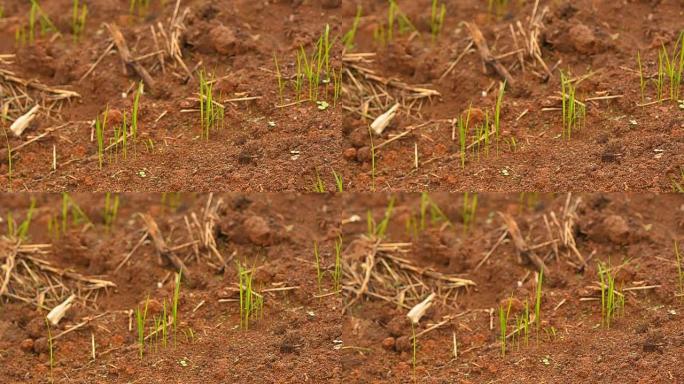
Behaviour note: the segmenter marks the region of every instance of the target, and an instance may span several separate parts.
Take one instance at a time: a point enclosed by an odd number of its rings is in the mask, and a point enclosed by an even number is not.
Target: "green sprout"
[[[276,77],[278,85],[278,91],[281,105],[282,104],[284,103],[284,98],[283,94],[285,89],[285,84],[279,65],[276,53],[274,51],[274,62],[276,73]]]
[[[475,221],[478,202],[478,197],[477,193],[471,193],[465,192],[463,196],[463,203],[462,214],[461,214],[464,226],[464,231],[467,232],[471,228]]]
[[[535,312],[535,326],[537,334],[537,339],[538,337],[539,330],[541,326],[541,309],[543,278],[543,269],[541,269],[538,275],[537,283],[535,293],[535,304],[534,308]]]
[[[101,120],[99,114],[96,118],[95,125],[96,140],[97,142],[98,160],[99,168],[102,169],[104,160],[104,133],[106,129],[108,114],[109,110],[107,106]]]
[[[105,195],[105,203],[103,217],[104,223],[108,230],[110,230],[113,224],[116,219],[118,213],[119,201],[119,195],[108,192]]]
[[[139,355],[142,360],[144,354],[145,334],[145,326],[149,301],[149,296],[145,301],[143,308],[141,310],[140,306],[136,307],[135,312],[136,323],[138,339],[139,351]]]
[[[328,191],[324,182],[321,178],[317,170],[315,170],[316,178],[316,180],[314,184],[314,192],[319,193],[324,193]]]
[[[598,263],[598,273],[601,286],[600,285],[601,295],[601,305],[602,323],[606,328],[610,328],[611,322],[618,314],[620,309],[624,309],[625,298],[623,294],[616,288],[615,279],[611,271],[611,269],[602,263]]]
[[[500,123],[500,118],[503,100],[505,92],[506,82],[503,82],[500,88],[495,107],[494,120],[496,147],[497,155],[499,151],[499,141],[501,132]]]
[[[432,37],[433,41],[436,40],[442,30],[446,13],[446,5],[439,0],[432,0],[430,25]]]
[[[370,211],[371,210],[367,211],[367,218],[368,234],[373,237],[380,238],[384,237],[391,218],[394,207],[395,199],[393,196],[389,201],[384,214],[382,221],[378,224],[374,220]]]
[[[199,73],[199,78],[200,88],[199,92],[200,110],[200,118],[203,137],[207,140],[209,140],[210,130],[223,127],[224,113],[224,106],[215,101],[213,90],[215,79],[202,70]]]
[[[318,247],[318,242],[314,240],[314,257],[316,273],[317,283],[318,289],[320,293],[323,274],[321,268],[321,260]]]
[[[342,278],[342,267],[341,260],[342,246],[343,242],[341,234],[335,242],[335,261],[333,273],[332,275],[333,279],[333,290],[336,292],[340,291]]]
[[[334,177],[337,191],[341,193],[344,192],[344,185],[343,178],[341,174],[339,174],[333,170],[332,172]]]
[[[342,39],[342,42],[347,50],[353,49],[357,31],[360,24],[360,20],[362,15],[362,9],[361,5],[357,5],[356,15],[353,21],[351,29],[345,33]]]
[[[570,139],[573,132],[574,131],[582,126],[586,117],[586,106],[576,99],[576,90],[570,78],[568,78],[561,70],[561,86],[562,108],[562,119],[563,123],[562,136],[563,138]]]
[[[136,140],[138,129],[138,123],[139,105],[140,97],[144,91],[144,82],[139,82],[134,98],[131,126],[131,134],[135,142],[135,138]]]
[[[238,269],[239,299],[240,301],[240,328],[248,331],[250,322],[256,317],[258,318],[261,312],[263,314],[263,296],[258,294],[252,289],[253,283],[253,271],[244,267],[239,262],[237,263]]]
[[[174,283],[174,289],[171,310],[172,320],[173,324],[174,338],[174,345],[176,341],[177,326],[178,322],[178,306],[179,302],[181,285],[182,273],[182,268],[176,276]]]
[[[85,28],[86,23],[87,11],[87,6],[85,3],[80,6],[80,0],[73,0],[72,17],[72,32],[74,41],[78,41],[82,34]]]
[[[54,381],[53,375],[54,361],[55,361],[54,356],[54,350],[53,339],[51,331],[50,322],[48,318],[46,316],[45,321],[46,325],[48,334],[48,338],[49,362],[50,378],[50,382]]]
[[[640,82],[640,87],[641,103],[645,102],[645,93],[646,83],[642,62],[641,55],[639,51],[637,51],[637,61],[639,74]]]
[[[503,304],[499,304],[498,318],[499,316],[500,338],[500,343],[501,353],[504,357],[506,353],[507,340],[508,318],[509,318],[512,301],[513,300],[509,299],[507,308],[505,310]]]

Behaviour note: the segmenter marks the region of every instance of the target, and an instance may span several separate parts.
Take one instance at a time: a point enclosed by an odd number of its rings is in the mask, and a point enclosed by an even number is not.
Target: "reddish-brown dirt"
[[[526,32],[534,1],[515,1],[498,17],[490,13],[484,1],[444,1],[447,10],[443,30],[433,43],[429,29],[430,1],[397,1],[420,34],[396,34],[386,47],[373,40],[373,31],[387,19],[388,2],[375,0],[255,1],[251,0],[181,1],[179,15],[188,9],[180,42],[183,60],[195,77],[189,81],[183,69],[166,56],[164,73],[159,65],[150,27],[161,24],[167,33],[176,1],[153,2],[144,16],[129,16],[127,1],[90,1],[84,37],[75,44],[70,33],[71,1],[59,0],[41,4],[62,34],[39,36],[34,44],[17,45],[14,38],[17,28],[28,23],[29,4],[19,1],[4,1],[0,29],[0,51],[4,56],[0,66],[22,78],[78,92],[82,97],[67,103],[47,117],[43,111],[20,138],[8,138],[13,149],[53,127],[69,124],[14,152],[11,173],[5,148],[1,151],[0,182],[5,190],[128,190],[132,191],[211,190],[313,190],[317,171],[329,191],[334,188],[333,170],[343,177],[346,190],[475,190],[669,191],[681,184],[684,149],[682,109],[674,100],[640,108],[639,77],[635,71],[637,49],[641,52],[647,76],[656,72],[658,49],[664,43],[670,50],[683,26],[681,0],[609,2],[583,0],[575,2],[540,2],[539,11],[548,7],[539,41],[542,59],[554,72],[547,81],[537,77],[543,70],[526,59],[526,71],[514,66],[518,60],[509,26],[519,21]],[[374,183],[367,130],[371,118],[359,119],[358,91],[345,72],[342,102],[321,111],[311,101],[281,108],[272,56],[277,54],[285,78],[295,74],[295,54],[300,45],[309,51],[327,24],[335,41],[331,59],[333,68],[342,66],[340,37],[351,28],[358,4],[363,9],[352,53],[377,53],[374,63],[363,64],[379,76],[440,91],[419,110],[402,108],[393,123],[374,142],[375,146],[417,124],[427,124],[376,151]],[[492,51],[510,71],[515,83],[508,85],[502,106],[500,151],[491,150],[489,156],[469,157],[461,169],[457,141],[453,141],[450,119],[458,118],[469,105],[482,111],[494,109],[498,75],[484,68],[477,52],[466,54],[449,75],[439,78],[467,45],[470,37],[462,21],[478,24]],[[88,77],[79,81],[111,42],[104,22],[119,25],[132,52],[158,85],[141,96],[139,138],[125,159],[109,162],[99,170],[91,123],[108,105],[115,115],[131,111],[137,77],[130,68],[125,72],[116,49],[107,54]],[[557,107],[561,69],[572,77],[591,75],[577,85],[578,99],[616,95],[615,99],[588,101],[586,125],[568,140],[561,139],[561,112],[541,109]],[[197,108],[197,71],[203,68],[219,79],[214,87],[221,100],[253,97],[257,100],[226,102],[224,127],[212,132],[208,141],[200,138],[199,112],[181,112]],[[296,100],[289,85],[282,101],[288,104]],[[2,123],[6,130],[20,112],[14,111]],[[653,100],[655,89],[649,82],[646,103]],[[32,106],[23,102],[22,114]],[[416,149],[419,168],[414,168]],[[53,148],[57,162],[53,171]],[[395,101],[383,100],[388,108]]]
[[[517,50],[509,26],[519,21],[526,31],[535,1],[513,2],[500,18],[489,14],[486,1],[445,1],[447,11],[443,31],[433,43],[430,37],[430,1],[398,1],[400,8],[414,23],[421,35],[401,34],[383,49],[372,34],[388,18],[386,1],[357,1],[364,9],[354,52],[377,52],[375,62],[366,66],[385,78],[393,78],[439,91],[441,95],[417,110],[400,115],[377,142],[403,132],[409,127],[429,123],[380,151],[377,161],[378,188],[406,190],[520,190],[524,191],[671,190],[674,180],[681,183],[680,169],[684,163],[684,123],[681,106],[672,102],[646,107],[635,107],[640,102],[639,77],[635,71],[637,50],[641,51],[647,74],[656,73],[657,49],[662,43],[673,42],[684,27],[681,1],[635,1],[623,2],[579,1],[540,2],[539,11],[548,6],[540,43],[542,57],[550,68],[559,63],[548,82],[533,73],[543,73],[540,66],[533,67],[527,58],[524,73],[519,66],[509,71],[516,84],[507,87],[502,110],[500,151],[478,159],[471,155],[461,169],[458,139],[452,141],[452,124],[444,120],[457,118],[472,105],[481,119],[482,111],[493,113],[500,78],[490,68],[484,73],[481,57],[475,52],[467,54],[445,78],[439,78],[468,45],[470,36],[462,21],[479,25],[495,57]],[[585,127],[566,140],[561,139],[561,111],[543,112],[542,107],[560,107],[560,102],[549,98],[560,95],[560,69],[574,78],[594,73],[577,86],[578,99],[607,95],[622,95],[617,99],[588,102]],[[367,131],[366,123],[354,113],[345,118],[344,132]],[[510,55],[500,61],[508,69],[515,65],[517,57]],[[345,16],[355,14],[354,2],[347,2]],[[417,144],[419,167],[414,165]],[[654,97],[650,83],[646,95]],[[510,144],[512,138],[517,144],[514,150]]]
[[[341,375],[337,347],[341,334],[341,297],[331,293],[328,263],[332,262],[323,223],[332,219],[325,211],[322,198],[299,199],[295,196],[214,196],[213,203],[223,198],[223,205],[217,212],[216,247],[227,263],[222,268],[214,255],[199,247],[199,258],[187,244],[189,240],[183,217],[197,213],[199,222],[205,224],[202,212],[207,196],[169,195],[163,204],[161,195],[121,195],[119,214],[109,232],[102,223],[104,195],[88,194],[71,196],[93,223],[72,225],[57,239],[47,236],[48,217],[59,215],[62,199],[60,195],[41,195],[13,194],[0,197],[4,232],[9,211],[18,220],[24,220],[30,199],[35,198],[36,208],[26,244],[52,243],[52,250],[42,257],[60,268],[112,281],[117,285],[84,304],[79,299],[58,325],[50,330],[54,336],[79,323],[87,316],[105,315],[54,341],[54,383],[137,382],[218,382],[263,383],[338,382]],[[3,296],[0,306],[0,383],[50,383],[49,352],[46,342],[45,310],[38,310],[36,306]],[[136,347],[136,325],[131,326],[128,312],[150,298],[147,328],[152,327],[152,316],[160,316],[160,303],[164,300],[169,303],[173,295],[173,267],[159,264],[156,250],[149,240],[140,246],[121,269],[114,273],[116,267],[138,242],[143,232],[138,213],[148,213],[156,220],[170,247],[186,244],[174,252],[185,261],[192,278],[181,283],[176,345],[171,335],[166,349],[159,342],[149,341],[142,360]],[[249,331],[240,330],[236,264],[237,260],[256,269],[253,286],[256,291],[281,288],[286,290],[264,292],[264,309],[260,319],[251,321]],[[321,242],[321,267],[325,276],[318,290],[311,246],[315,238]],[[91,357],[91,334],[94,335],[96,360]],[[3,247],[2,264],[8,258]]]
[[[166,1],[164,6],[153,0],[145,17],[129,16],[128,1],[88,1],[88,19],[84,37],[77,43],[72,42],[70,31],[70,0],[45,2],[42,7],[64,34],[61,38],[37,37],[36,44],[17,47],[14,38],[16,27],[27,21],[28,5],[20,1],[4,2],[4,15],[0,22],[0,52],[16,54],[4,68],[13,71],[21,78],[32,79],[78,92],[82,97],[63,106],[57,122],[40,117],[25,133],[21,140],[10,137],[10,145],[14,147],[63,121],[70,123],[50,136],[15,153],[11,187],[15,190],[80,190],[181,191],[313,189],[314,169],[342,163],[341,119],[333,106],[321,112],[314,103],[304,103],[284,108],[273,107],[279,104],[273,58],[277,53],[284,74],[290,76],[294,63],[294,53],[301,45],[309,50],[328,23],[340,34],[333,17],[339,10],[322,9],[320,4],[295,6],[290,2],[272,2],[245,0],[207,1],[182,1],[179,14],[188,9],[180,46],[188,69],[204,69],[220,80],[214,85],[215,96],[223,95],[220,101],[255,96],[258,100],[226,102],[224,126],[211,132],[209,141],[201,139],[200,111],[185,113],[180,111],[196,109],[199,88],[196,71],[193,80],[188,80],[183,70],[166,59],[166,72],[162,73],[155,55],[141,61],[158,85],[140,98],[139,140],[129,156],[98,168],[97,145],[92,138],[91,124],[107,105],[120,116],[125,111],[130,119],[137,78],[132,70],[123,73],[121,60],[115,49],[106,55],[89,76],[78,81],[103,53],[111,40],[103,23],[114,23],[122,30],[134,57],[157,52],[149,27],[161,22],[167,34],[176,1]],[[3,189],[10,187],[6,149],[1,168]],[[57,170],[52,172],[53,144],[57,153]]]
[[[406,340],[413,334],[404,309],[386,301],[368,297],[351,307],[344,321],[343,373],[346,381],[358,383],[482,383],[497,382],[552,383],[599,382],[670,383],[684,381],[684,328],[681,323],[684,300],[678,284],[673,238],[681,242],[684,225],[684,199],[678,195],[591,194],[571,197],[581,199],[573,231],[578,251],[588,260],[586,268],[578,272],[576,255],[560,246],[558,260],[554,255],[543,219],[554,211],[561,222],[567,196],[542,195],[521,204],[517,195],[481,195],[475,224],[465,235],[459,219],[461,196],[433,194],[432,198],[452,221],[453,228],[444,228],[441,223],[427,228],[416,240],[407,235],[401,218],[418,211],[417,199],[401,199],[385,240],[392,243],[409,241],[414,243],[403,257],[414,260],[419,267],[472,279],[478,285],[451,295],[445,304],[440,298],[415,327],[418,334],[449,316],[454,317],[418,339],[416,346],[416,366],[413,370],[412,344]],[[519,262],[513,242],[505,240],[476,272],[475,267],[496,243],[503,220],[493,212],[506,212],[515,218],[524,238],[540,257],[544,257],[549,271],[543,281],[539,337],[532,330],[526,346],[522,338],[517,345],[510,340],[505,357],[501,356],[498,308],[512,300],[508,332],[515,328],[514,314],[520,313],[524,301],[535,303],[535,267]],[[623,287],[626,300],[623,314],[614,319],[609,328],[601,325],[600,293],[591,287],[598,287],[597,262],[611,263],[617,286]],[[421,300],[431,292],[416,284]],[[453,336],[457,338],[458,358],[454,359]],[[394,300],[400,300],[398,293],[409,288],[400,283]],[[652,288],[628,290],[636,286]],[[418,302],[412,299],[409,308]]]
[[[223,202],[213,215],[205,215],[208,194],[121,194],[119,212],[109,231],[103,223],[104,194],[75,194],[70,197],[91,220],[74,223],[70,213],[67,230],[57,238],[47,230],[51,218],[60,218],[63,195],[14,194],[0,196],[0,215],[4,234],[10,214],[18,224],[24,221],[32,198],[36,203],[25,244],[52,244],[45,254],[36,255],[61,269],[114,282],[117,286],[77,302],[51,331],[54,336],[92,316],[103,315],[54,341],[53,382],[120,382],[149,381],[271,383],[490,382],[494,381],[535,382],[619,381],[653,383],[683,381],[684,330],[681,319],[684,305],[678,286],[673,243],[684,241],[684,199],[679,195],[603,194],[524,194],[479,194],[475,220],[466,232],[462,220],[463,195],[434,193],[429,196],[452,225],[427,220],[425,229],[412,236],[406,232],[406,219],[420,214],[420,194],[349,194],[337,195],[259,194],[214,194],[210,206]],[[366,212],[379,224],[391,199],[395,201],[383,243],[409,243],[403,256],[423,271],[431,270],[472,280],[476,286],[438,291],[438,298],[416,327],[417,334],[450,315],[454,318],[417,339],[415,372],[406,336],[412,331],[405,317],[408,309],[366,295],[341,312],[355,295],[348,266],[359,260],[355,248],[367,233]],[[50,383],[49,351],[44,318],[48,310],[35,308],[40,297],[25,297],[26,302],[3,295],[0,314],[0,383]],[[139,214],[150,214],[173,253],[185,261],[190,277],[181,287],[177,344],[148,341],[143,359],[138,356],[135,326],[127,313],[149,297],[153,302],[150,313],[159,315],[159,302],[172,298],[174,268],[160,261],[154,245],[148,238],[119,270],[115,268],[137,244],[145,228]],[[498,240],[503,222],[497,211],[513,216],[527,244],[544,260],[549,271],[543,281],[540,336],[531,333],[528,345],[510,345],[505,357],[500,356],[498,318],[487,312],[513,297],[515,315],[524,299],[534,301],[535,268],[520,260],[509,235],[477,271],[475,267]],[[256,268],[255,287],[266,296],[263,317],[252,322],[249,331],[240,330],[236,286],[238,260]],[[618,288],[625,294],[625,311],[614,318],[609,329],[601,325],[601,310],[598,298],[597,262],[611,263]],[[578,257],[560,244],[557,258],[542,217],[550,219],[553,239],[560,239],[552,215],[566,224],[566,201],[572,205],[580,198],[570,232],[587,266],[578,270]],[[334,240],[343,238],[344,297],[332,293],[331,273],[334,269]],[[197,255],[190,241],[200,239],[197,228],[216,222],[212,235],[226,263],[223,267],[214,252],[198,244]],[[418,281],[404,297],[409,308],[428,293]],[[313,246],[317,241],[324,271],[320,289],[317,283]],[[69,296],[67,292],[42,286],[46,308],[53,298]],[[453,360],[453,334],[457,334],[458,358]],[[399,291],[407,288],[401,278],[392,285]],[[65,277],[57,281],[75,289],[73,281]],[[13,272],[26,276],[20,261]],[[16,293],[17,281],[13,279],[10,293]],[[8,252],[3,251],[0,261],[5,265]],[[96,359],[91,357],[94,336]]]

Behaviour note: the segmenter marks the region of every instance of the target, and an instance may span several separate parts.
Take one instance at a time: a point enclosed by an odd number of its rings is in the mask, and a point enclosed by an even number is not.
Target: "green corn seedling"
[[[252,290],[253,282],[253,270],[250,270],[244,267],[238,262],[238,277],[239,287],[240,309],[240,328],[248,331],[250,322],[253,318],[258,318],[261,311],[263,311],[263,297]]]
[[[344,192],[344,185],[343,178],[341,174],[339,174],[333,170],[334,171],[332,171],[336,186],[337,192],[341,192],[340,193]]]
[[[467,137],[469,130],[470,117],[471,111],[471,107],[469,107],[465,120],[462,117],[458,119],[458,128],[460,149],[461,159],[461,165],[463,169],[465,168],[466,152],[467,148],[466,145],[467,141]]]
[[[199,76],[200,88],[199,92],[200,108],[200,117],[202,129],[202,133],[205,139],[209,141],[210,132],[213,128],[214,130],[223,126],[224,114],[224,107],[215,101],[213,90],[214,78],[203,71],[199,71]]]
[[[104,133],[106,129],[109,108],[107,106],[101,120],[99,114],[96,118],[95,125],[96,140],[97,142],[98,160],[99,168],[102,169],[104,160]]]
[[[342,274],[342,266],[341,262],[342,246],[343,242],[341,234],[335,242],[335,261],[333,273],[333,290],[336,292],[340,291],[341,286]]]
[[[317,286],[320,293],[321,290],[321,286],[323,275],[321,268],[321,260],[318,247],[318,242],[314,241],[313,245],[314,253],[315,268],[316,272]]]
[[[107,192],[105,195],[105,203],[103,217],[104,223],[107,229],[110,230],[113,224],[116,219],[118,213],[119,203],[119,195]]]
[[[641,103],[645,102],[645,96],[646,80],[645,80],[643,68],[641,56],[640,52],[638,50],[637,55],[637,62],[639,74],[640,82],[640,89]]]
[[[179,302],[181,285],[182,275],[182,268],[176,276],[174,284],[174,290],[173,297],[171,305],[171,313],[173,325],[174,339],[174,346],[176,342],[177,329],[178,319],[178,306]]]
[[[387,21],[386,38],[386,43],[392,42],[394,37],[395,23],[397,27],[399,34],[404,34],[408,32],[417,32],[417,29],[403,11],[399,7],[395,0],[389,0],[389,4]]]
[[[362,9],[361,5],[357,5],[357,9],[355,17],[353,21],[351,29],[345,33],[342,39],[342,43],[347,50],[353,49],[355,41],[357,31],[360,24],[360,20],[362,15]]]
[[[541,327],[541,305],[542,297],[543,275],[543,268],[538,274],[537,283],[535,293],[535,304],[534,308],[535,312],[535,327],[537,335],[537,341],[539,336],[539,331]]]
[[[31,202],[25,218],[16,228],[16,230],[13,234],[15,237],[21,240],[26,240],[28,237],[28,231],[29,231],[36,204],[36,200],[33,198],[31,198]],[[8,218],[8,224],[10,221]]]
[[[503,82],[499,90],[499,91],[495,107],[494,120],[495,137],[496,145],[496,151],[498,156],[499,148],[499,143],[501,132],[500,121],[502,105],[505,92],[506,82]]]
[[[138,131],[138,121],[139,107],[140,97],[144,91],[144,83],[140,82],[138,85],[135,96],[134,97],[133,110],[131,118],[131,135],[134,141],[136,140]]]
[[[87,13],[87,6],[85,3],[80,6],[80,0],[73,0],[72,17],[72,32],[74,41],[78,41],[82,34],[85,28]]]
[[[51,331],[50,322],[48,318],[46,316],[45,321],[46,325],[48,334],[48,339],[49,361],[50,382],[54,382],[53,372],[55,358],[54,360],[54,350],[53,339]]]
[[[337,103],[341,96],[342,90],[342,69],[340,68],[337,72],[333,69],[332,73],[333,77],[333,107],[337,106]]]
[[[47,15],[42,9],[39,4],[37,0],[31,0],[31,5],[29,15],[28,38],[29,44],[33,44],[35,40],[35,33],[36,21],[40,26],[40,35],[42,36],[49,32],[54,32],[58,31],[58,30]]]
[[[278,86],[278,90],[280,102],[282,105],[284,102],[284,97],[285,83],[282,76],[279,65],[276,53],[274,51],[274,62],[276,73],[276,77]]]
[[[317,170],[315,171],[316,177],[316,179],[314,185],[314,192],[319,193],[323,193],[327,192],[327,189],[325,183],[321,178]]]
[[[61,228],[63,233],[65,233],[69,227],[69,219],[71,216],[71,224],[75,225],[79,225],[85,223],[92,223],[88,217],[80,207],[71,197],[67,192],[62,193],[61,216]]]
[[[570,139],[573,132],[582,126],[586,115],[586,109],[585,105],[576,99],[576,90],[570,79],[561,71],[561,88],[563,123],[562,137],[566,139]]]
[[[162,346],[165,347],[167,346],[167,325],[168,327],[167,321],[168,317],[167,316],[167,309],[166,300],[164,300],[163,303],[162,317],[161,321],[162,339]],[[175,326],[175,320],[174,322],[174,328]]]
[[[430,25],[432,37],[433,41],[435,41],[439,35],[443,28],[446,11],[446,5],[439,0],[432,0]]]
[[[372,229],[373,227],[372,233],[375,237],[380,238],[384,237],[391,218],[394,206],[395,201],[395,197],[391,197],[389,203],[385,210],[384,216],[381,222],[377,225],[373,222]],[[372,216],[371,219],[372,221]]]
[[[615,279],[610,268],[599,262],[598,267],[598,273],[601,286],[601,305],[602,323],[606,328],[610,328],[611,322],[619,313],[620,309],[624,309],[624,296],[617,288],[615,284]]]
[[[507,330],[508,320],[512,303],[512,300],[509,299],[507,308],[505,310],[503,304],[499,304],[499,312],[498,312],[500,332],[500,344],[501,352],[502,356],[505,356],[507,347]]]
[[[478,197],[477,193],[472,193],[464,192],[463,199],[462,218],[464,226],[464,232],[466,232],[471,228],[475,221],[478,202]]]
[[[145,336],[145,328],[149,298],[148,296],[143,307],[141,310],[140,306],[136,307],[135,311],[136,325],[138,338],[139,350],[139,355],[142,360],[144,354]]]

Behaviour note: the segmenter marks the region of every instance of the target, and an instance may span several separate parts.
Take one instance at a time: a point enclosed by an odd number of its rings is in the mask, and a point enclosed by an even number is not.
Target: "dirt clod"
[[[353,147],[351,147],[344,150],[343,156],[346,160],[353,161],[351,160],[356,160],[357,156],[357,149]]]
[[[356,155],[357,161],[364,163],[365,162],[370,162],[372,159],[372,153],[370,147],[366,146],[358,149]]]
[[[391,350],[394,349],[395,343],[395,338],[393,337],[387,337],[382,341],[382,345],[383,349],[387,350]]]
[[[234,31],[230,28],[222,24],[211,29],[209,34],[213,47],[218,53],[230,56],[239,53],[238,48],[238,40]]]
[[[602,49],[602,45],[594,33],[592,29],[583,24],[575,24],[569,29],[568,34],[576,51],[585,54],[591,54],[598,53]]]
[[[34,344],[34,340],[30,338],[26,338],[28,339],[25,339],[21,342],[20,347],[23,351],[28,353],[33,351]]]
[[[38,354],[47,352],[49,346],[48,341],[46,337],[41,337],[36,339],[35,339],[33,343],[33,351]]]
[[[406,336],[401,336],[396,339],[394,347],[397,352],[403,352],[410,351],[412,348],[412,343],[410,337]]]
[[[630,232],[629,226],[624,218],[620,216],[616,215],[610,215],[605,218],[602,223],[603,229],[606,235],[611,242],[618,244],[622,244],[627,242]]]
[[[244,228],[246,232],[247,236],[250,241],[256,245],[264,246],[270,244],[272,240],[272,234],[271,229],[267,221],[263,218],[259,216],[251,216],[244,221]]]

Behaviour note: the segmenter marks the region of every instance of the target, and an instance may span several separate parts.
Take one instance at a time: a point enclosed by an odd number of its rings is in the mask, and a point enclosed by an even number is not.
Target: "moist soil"
[[[116,286],[90,294],[66,275],[52,280],[53,287],[39,286],[42,296],[18,298],[3,295],[0,311],[0,382],[124,382],[147,381],[271,383],[327,383],[494,382],[498,381],[537,382],[617,381],[661,383],[684,381],[684,329],[681,324],[684,302],[679,288],[673,243],[684,241],[684,200],[681,195],[611,194],[479,194],[475,220],[465,230],[462,218],[464,195],[434,193],[428,197],[441,212],[440,221],[427,220],[423,231],[406,232],[406,220],[419,214],[423,196],[416,194],[175,194],[120,194],[118,214],[111,225],[104,224],[105,194],[69,194],[67,229],[54,233],[54,218],[61,222],[63,194],[14,194],[1,196],[2,230],[6,234],[8,217],[23,223],[33,198],[36,203],[24,245],[49,244],[37,257],[60,269],[113,282]],[[410,324],[405,320],[408,309],[366,294],[349,306],[356,293],[348,267],[358,260],[354,244],[368,241],[367,215],[380,224],[392,200],[393,208],[382,243],[408,243],[402,256],[423,271],[434,271],[472,280],[476,286],[437,291],[439,297],[415,327],[416,334],[442,323],[417,339],[415,370],[413,366]],[[499,212],[513,216],[525,241],[545,262],[548,272],[543,279],[539,333],[532,331],[527,342],[510,343],[504,357],[500,353],[497,307],[511,301],[516,315],[523,301],[534,302],[535,270],[517,251],[509,235],[495,248],[504,223]],[[181,284],[176,338],[171,330],[168,345],[148,339],[142,359],[139,354],[133,310],[149,300],[150,316],[160,316],[160,303],[173,297],[173,268],[149,238],[136,247],[145,230],[142,214],[153,217],[171,253],[184,261],[188,276]],[[240,329],[237,261],[255,269],[253,287],[264,295],[263,315],[252,321],[248,330]],[[602,325],[597,263],[609,264],[626,304],[609,326]],[[53,337],[85,321],[80,327],[54,340],[54,363],[51,371],[45,317],[55,298],[65,299],[72,291],[79,296],[59,324],[50,328]],[[577,208],[569,231],[587,265],[581,267],[575,254],[559,244],[557,257],[550,237],[560,239],[552,216],[564,224],[575,201]],[[334,243],[342,238],[343,290],[335,293],[331,277],[335,267]],[[418,278],[404,304],[411,307],[430,293]],[[216,252],[200,240],[199,228],[209,228]],[[318,244],[322,277],[318,284],[313,245]],[[73,208],[76,204],[89,219],[74,222]],[[459,345],[456,359],[453,354],[454,334]],[[544,225],[544,216],[551,222],[551,236]],[[14,272],[27,275],[20,261]],[[9,293],[16,293],[17,281],[12,279]],[[3,247],[17,240],[3,236]],[[408,288],[398,279],[397,291]],[[487,261],[475,268],[494,247]],[[130,259],[116,270],[129,253]]]
[[[19,78],[77,92],[82,96],[40,113],[21,138],[9,137],[9,146],[15,148],[54,127],[58,129],[13,152],[11,173],[6,149],[1,153],[0,180],[5,190],[248,191],[313,190],[319,176],[328,191],[335,189],[333,171],[343,178],[345,190],[362,191],[374,190],[601,191],[669,191],[681,184],[684,161],[683,110],[673,99],[640,107],[636,104],[656,102],[654,84],[649,77],[642,102],[636,56],[640,51],[646,78],[657,72],[658,49],[664,44],[670,51],[684,25],[681,0],[614,2],[539,2],[538,14],[545,10],[539,37],[540,55],[553,73],[546,77],[541,66],[524,57],[525,71],[520,64],[510,25],[528,32],[534,1],[513,2],[496,14],[482,1],[445,1],[447,12],[441,33],[434,41],[430,35],[430,0],[397,2],[417,31],[395,34],[385,45],[372,36],[387,21],[388,2],[375,0],[265,1],[240,0],[210,1],[182,1],[177,14],[185,16],[178,42],[183,61],[193,77],[164,53],[163,67],[157,54],[166,41],[159,33],[159,22],[169,36],[175,1],[154,2],[140,14],[130,15],[127,1],[90,1],[85,31],[77,43],[71,34],[71,1],[49,1],[41,5],[61,33],[37,34],[34,44],[19,44],[14,40],[17,28],[28,23],[29,5],[21,1],[5,0],[0,21],[0,53],[12,55],[0,62],[1,69],[12,71]],[[445,78],[443,74],[468,45],[471,38],[463,21],[479,26],[493,54],[510,72],[515,84],[507,84],[502,106],[500,138],[487,154],[469,153],[462,168],[458,141],[453,134],[453,121],[470,108],[475,122],[493,113],[500,77],[483,63],[476,50],[468,51]],[[125,158],[110,153],[100,170],[92,123],[108,106],[112,112],[111,128],[120,122],[123,111],[130,117],[138,77],[130,67],[126,68],[115,48],[102,56],[112,40],[104,22],[120,27],[131,53],[155,81],[140,98],[138,133]],[[296,73],[296,51],[302,47],[309,53],[327,24],[335,41],[331,55],[331,67],[343,69],[342,99],[334,103],[331,83],[320,85],[328,107],[298,100],[289,83],[280,99],[273,57],[277,56],[284,79],[288,80]],[[437,91],[441,94],[415,104],[402,93],[389,92],[377,108],[365,112],[357,100],[374,96],[356,88],[343,58],[358,53],[375,53],[373,60],[362,65],[381,78]],[[198,107],[198,70],[209,72],[217,79],[213,89],[225,106],[223,127],[211,130],[208,141],[202,137]],[[561,138],[562,125],[559,98],[561,70],[577,81],[577,96],[588,105],[585,124],[568,139]],[[391,124],[370,143],[368,124],[397,101],[404,104]],[[353,23],[359,5],[362,10],[354,45],[344,53],[340,40]],[[369,149],[407,131],[411,132],[375,151],[375,162]],[[2,123],[5,130],[21,113],[14,111]],[[32,97],[47,106],[53,101],[34,91]],[[33,104],[22,100],[21,114]],[[157,27],[158,45],[150,28]],[[101,56],[91,73],[80,80]]]

